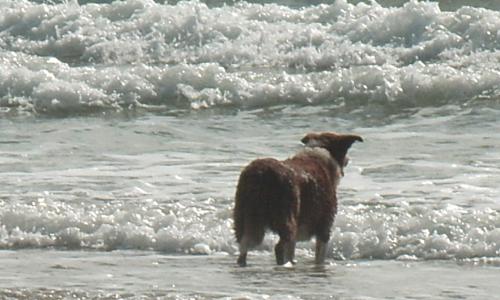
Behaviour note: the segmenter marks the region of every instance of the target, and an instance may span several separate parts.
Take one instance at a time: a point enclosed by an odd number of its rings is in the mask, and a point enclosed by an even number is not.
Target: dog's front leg
[[[285,264],[285,260],[284,245],[285,244],[281,238],[278,243],[276,245],[274,250],[275,250],[276,263],[279,265],[281,265]]]
[[[320,265],[324,264],[326,255],[327,243],[329,241],[322,241],[322,240],[317,238],[316,242],[315,261],[316,264]]]
[[[280,239],[278,243],[277,243],[275,247],[275,251],[276,261],[278,265],[283,265],[289,262],[295,264],[296,262],[294,259],[295,248],[295,244],[296,244],[294,240],[288,240],[286,241],[282,239]]]
[[[295,247],[296,243],[293,239],[292,241],[289,241],[285,246],[285,257],[286,263],[291,262],[292,264],[296,264],[295,255]]]

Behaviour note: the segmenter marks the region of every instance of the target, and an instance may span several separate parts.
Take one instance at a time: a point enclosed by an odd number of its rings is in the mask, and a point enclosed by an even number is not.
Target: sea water
[[[500,294],[500,59],[500,6],[494,1],[394,1],[369,2],[329,1],[56,1],[0,0],[0,299],[151,299],[492,299]],[[269,233],[262,246],[249,254],[247,269],[236,267],[237,245],[232,232],[232,210],[236,183],[242,167],[256,157],[287,158],[301,149],[300,138],[311,131],[334,131],[360,134],[366,141],[354,144],[349,153],[350,161],[339,188],[339,211],[333,226],[326,267],[314,267],[314,242],[298,243],[296,267],[288,268],[275,267],[272,248],[278,237]]]

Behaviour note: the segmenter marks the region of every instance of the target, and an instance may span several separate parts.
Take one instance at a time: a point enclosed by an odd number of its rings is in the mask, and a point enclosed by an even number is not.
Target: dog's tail
[[[264,237],[266,229],[276,230],[277,224],[285,224],[287,218],[293,209],[290,205],[293,198],[293,188],[290,181],[291,175],[289,169],[283,166],[282,162],[272,159],[260,159],[254,161],[243,170],[239,179],[235,198],[234,219],[234,228],[237,242],[241,244],[243,239],[246,247],[251,248],[260,244]]]
[[[237,242],[241,244],[244,237],[248,247],[254,247],[260,244],[264,238],[267,220],[265,218],[265,213],[261,206],[263,201],[261,193],[261,189],[263,185],[262,178],[253,173],[251,168],[247,167],[241,174],[238,183],[235,199],[234,216],[234,229]]]

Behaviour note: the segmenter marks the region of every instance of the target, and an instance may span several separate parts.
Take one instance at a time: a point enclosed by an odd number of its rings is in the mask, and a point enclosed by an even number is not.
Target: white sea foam
[[[169,253],[208,254],[224,252],[235,253],[237,248],[233,237],[230,209],[202,208],[195,205],[187,206],[179,204],[163,206],[154,202],[144,203],[139,207],[125,203],[80,207],[63,203],[40,200],[36,203],[2,205],[0,212],[0,248],[6,249],[52,247],[60,248],[109,250],[122,249],[154,250]],[[470,209],[449,205],[439,208],[404,205],[397,207],[360,205],[348,206],[339,212],[333,232],[329,256],[338,259],[365,259],[369,258],[386,259],[472,259],[478,257],[499,257],[500,250],[500,213],[490,209]],[[277,238],[271,235],[266,238],[262,249],[271,250]],[[313,243],[301,243],[298,248],[310,251],[314,249]]]
[[[385,7],[374,2],[354,5],[342,0],[327,4],[293,7],[275,4],[241,3],[216,7],[193,1],[165,4],[142,0],[129,0],[118,2],[80,5],[75,1],[60,4],[23,1],[2,1],[0,15],[1,45],[0,102],[2,112],[16,110],[47,114],[67,114],[126,109],[130,107],[203,108],[215,106],[264,107],[277,104],[311,104],[334,103],[353,109],[372,104],[386,106],[430,106],[442,104],[461,104],[472,99],[496,100],[500,94],[499,41],[500,13],[493,10],[465,7],[452,11],[442,11],[437,3],[411,1],[400,7]],[[103,207],[88,211],[42,202],[34,205],[16,204],[2,206],[2,244],[4,248],[62,246],[66,247],[155,249],[170,252],[211,253],[215,251],[234,252],[229,217],[222,224],[208,221],[214,214],[193,212],[196,218],[188,218],[180,208],[154,208],[154,216]],[[372,217],[357,212],[368,208],[347,207],[345,213],[339,216],[332,246],[335,257],[456,257],[493,256],[498,252],[497,213],[493,211],[480,212],[494,221],[484,224],[469,216],[472,212],[441,208],[442,216],[433,217],[434,209],[418,213],[407,207],[395,212],[376,209]],[[475,192],[476,186],[461,184],[442,192]],[[426,169],[404,163],[381,167]],[[460,233],[442,232],[437,224],[448,225]],[[129,196],[147,195],[147,190],[131,189]],[[381,173],[376,166],[364,170],[365,175]]]
[[[323,103],[338,103],[349,107],[370,104],[413,106],[446,103],[462,104],[469,99],[499,99],[500,70],[497,66],[500,28],[500,12],[467,6],[454,11],[441,11],[437,3],[411,1],[400,7],[385,7],[376,3],[352,5],[342,0],[329,4],[296,8],[274,4],[258,4],[242,3],[212,8],[201,2],[181,2],[172,5],[143,0],[130,0],[111,3],[78,5],[75,1],[62,4],[42,4],[26,1],[2,1],[0,15],[1,45],[0,104],[3,110],[18,110],[42,113],[69,114],[122,109],[131,107],[194,108],[231,105],[249,107],[296,103],[305,105]]]

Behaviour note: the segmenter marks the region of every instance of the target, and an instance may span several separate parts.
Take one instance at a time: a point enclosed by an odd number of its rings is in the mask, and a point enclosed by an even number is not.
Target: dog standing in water
[[[356,135],[344,135],[331,132],[324,133],[309,133],[301,140],[307,147],[291,158],[281,161],[271,158],[256,159],[244,168],[239,178],[235,199],[234,216],[234,226],[236,238],[239,245],[240,254],[237,262],[241,266],[246,266],[247,253],[249,249],[261,244],[267,229],[279,234],[279,241],[275,247],[276,264],[281,265],[290,262],[294,263],[295,241],[309,240],[314,236],[316,240],[315,263],[323,264],[326,254],[326,247],[330,237],[330,232],[337,209],[336,189],[343,174],[343,168],[348,164],[347,151],[355,141],[363,141],[361,137]]]

